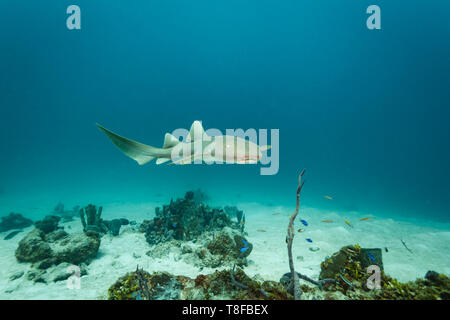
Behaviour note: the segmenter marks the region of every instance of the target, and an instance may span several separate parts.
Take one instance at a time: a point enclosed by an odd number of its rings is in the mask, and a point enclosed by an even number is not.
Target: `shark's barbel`
[[[185,142],[180,141],[170,133],[166,132],[163,147],[159,148],[143,144],[121,136],[97,124],[98,128],[106,134],[116,147],[129,157],[135,160],[140,165],[145,164],[156,158],[156,165],[170,161],[177,164],[188,164],[198,159],[206,162],[248,164],[255,164],[262,159],[262,152],[268,150],[271,146],[260,146],[248,140],[235,136],[224,135],[218,136],[210,136],[206,134],[200,121],[194,121]]]

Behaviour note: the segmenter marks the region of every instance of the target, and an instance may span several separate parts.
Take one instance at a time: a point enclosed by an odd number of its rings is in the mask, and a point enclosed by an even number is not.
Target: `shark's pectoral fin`
[[[121,136],[109,130],[98,124],[97,123],[98,128],[106,134],[116,147],[129,157],[135,160],[140,166],[147,163],[155,158],[157,154],[156,153],[157,148],[152,147],[132,140]]]
[[[168,164],[170,165],[179,164],[177,165],[182,165],[191,164],[193,161],[195,157],[195,155],[191,155],[183,158],[180,158],[175,160]]]
[[[158,165],[164,163],[171,160],[169,159],[171,158],[159,158],[156,160],[156,164]]]

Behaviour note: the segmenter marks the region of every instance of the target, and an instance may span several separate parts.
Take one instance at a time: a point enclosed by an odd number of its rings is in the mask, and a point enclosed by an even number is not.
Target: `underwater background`
[[[13,211],[35,218],[48,213],[59,200],[68,205],[105,204],[112,202],[135,203],[175,198],[194,188],[202,188],[216,203],[254,202],[269,206],[278,205],[294,206],[298,174],[306,167],[306,183],[302,193],[302,205],[328,210],[365,212],[375,216],[415,218],[449,222],[450,195],[450,131],[448,127],[450,116],[450,30],[448,1],[268,1],[264,0],[192,1],[75,1],[81,8],[81,30],[68,30],[65,24],[69,2],[2,0],[0,4],[0,205],[3,216]],[[119,134],[152,146],[162,146],[164,134],[178,128],[189,128],[194,120],[201,120],[205,128],[280,129],[280,166],[277,175],[260,176],[260,165],[220,165],[156,166],[153,162],[141,167],[121,153],[95,126],[97,122]],[[381,7],[381,30],[367,30],[365,9],[373,3]]]

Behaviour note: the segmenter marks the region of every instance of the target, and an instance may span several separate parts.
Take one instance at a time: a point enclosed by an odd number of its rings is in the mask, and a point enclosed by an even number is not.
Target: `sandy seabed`
[[[359,221],[368,216],[356,212],[342,213],[311,208],[302,208],[296,222],[296,229],[303,229],[301,233],[297,232],[294,239],[293,253],[296,270],[315,279],[319,276],[321,262],[345,245],[357,244],[365,248],[382,248],[384,269],[386,273],[403,282],[423,277],[428,270],[432,270],[450,275],[450,224],[413,219],[409,220],[397,220],[371,216],[373,219]],[[10,277],[19,272],[26,272],[31,269],[30,263],[18,263],[14,254],[19,242],[33,227],[27,228],[10,240],[2,240],[11,231],[0,233],[0,299],[107,299],[107,289],[120,277],[126,273],[135,270],[137,265],[148,271],[166,271],[175,275],[182,275],[194,278],[199,274],[207,274],[215,271],[207,267],[202,270],[177,258],[176,254],[171,252],[162,258],[154,258],[144,254],[152,248],[146,241],[144,234],[135,231],[129,226],[124,226],[117,238],[107,234],[102,238],[98,256],[87,267],[88,274],[81,277],[81,289],[69,289],[65,281],[45,283],[34,283],[23,276],[11,282]],[[266,280],[278,281],[283,274],[289,271],[287,251],[285,240],[289,217],[293,208],[266,206],[256,203],[238,203],[238,208],[245,211],[247,239],[253,244],[253,250],[248,259],[250,264],[243,270],[250,276],[258,276]],[[104,205],[104,219],[125,217],[138,223],[153,217],[156,203],[133,204],[119,203]],[[68,233],[80,232],[82,228],[79,218],[67,223],[60,223]],[[308,221],[308,226],[301,225],[300,218]],[[404,247],[400,239],[404,240],[411,252]],[[353,227],[346,225],[344,218],[352,223]],[[312,239],[312,243],[306,241],[306,237]],[[331,219],[332,223],[320,222]]]

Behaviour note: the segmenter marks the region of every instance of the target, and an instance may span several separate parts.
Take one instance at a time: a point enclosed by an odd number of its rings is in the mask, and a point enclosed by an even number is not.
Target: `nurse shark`
[[[170,161],[170,164],[179,164],[202,163],[202,161],[208,163],[218,163],[255,164],[261,161],[263,152],[271,148],[269,145],[259,145],[246,139],[230,135],[225,135],[209,136],[204,130],[200,121],[194,121],[184,142],[179,140],[173,135],[169,133],[165,134],[164,142],[162,148],[146,145],[119,135],[97,124],[98,128],[106,134],[116,147],[129,157],[135,160],[139,165],[143,165],[155,159],[157,165]]]

